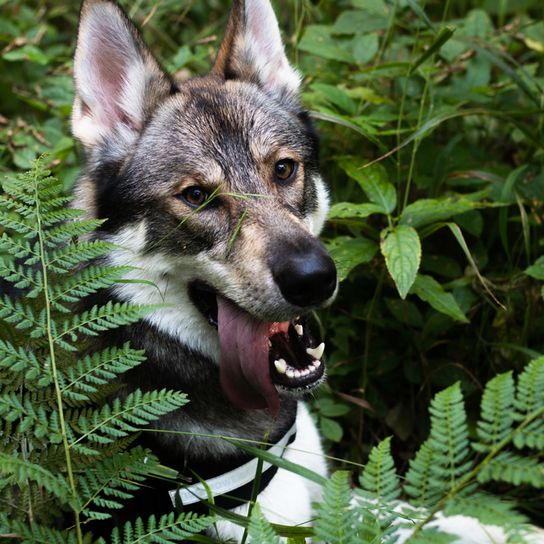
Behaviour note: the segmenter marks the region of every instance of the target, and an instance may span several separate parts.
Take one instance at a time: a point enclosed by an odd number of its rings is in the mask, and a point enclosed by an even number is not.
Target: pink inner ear
[[[100,113],[100,121],[105,125],[111,127],[117,123],[122,122],[131,126],[133,122],[122,108],[122,97],[124,89],[128,83],[126,79],[127,57],[113,44],[107,42],[110,40],[101,40],[99,35],[92,38],[90,46],[90,64],[91,82],[94,87],[91,91],[95,98],[94,102],[99,105]]]
[[[252,35],[261,54],[266,62],[279,67],[284,59],[284,50],[276,17],[268,1],[264,2],[257,0],[246,0],[246,12],[247,28]]]

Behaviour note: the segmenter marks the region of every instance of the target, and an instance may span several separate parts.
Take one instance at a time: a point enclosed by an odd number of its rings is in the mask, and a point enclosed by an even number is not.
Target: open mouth
[[[196,280],[189,285],[189,293],[192,301],[212,326],[218,329],[221,349],[220,371],[222,386],[230,400],[241,408],[260,408],[268,406],[273,413],[277,411],[279,404],[277,389],[302,392],[312,389],[321,383],[324,375],[324,365],[321,360],[325,347],[323,343],[318,344],[312,336],[305,316],[298,316],[290,321],[280,322],[263,322],[253,316],[220,295],[212,288],[203,282]]]

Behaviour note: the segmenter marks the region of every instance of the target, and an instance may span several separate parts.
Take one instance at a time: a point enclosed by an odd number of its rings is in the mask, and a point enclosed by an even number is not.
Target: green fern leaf
[[[330,544],[362,544],[357,532],[358,516],[357,510],[353,508],[352,501],[352,495],[348,480],[348,474],[345,472],[335,472],[324,486],[324,493],[322,501],[317,506],[317,510],[318,518],[315,524],[315,532],[316,538],[327,542]]]
[[[3,319],[6,323],[14,324],[16,329],[24,330],[35,327],[35,330],[40,330],[43,336],[43,327],[35,316],[32,308],[28,305],[23,303],[18,300],[13,300],[6,295],[0,297],[0,319]]]
[[[188,402],[186,394],[176,391],[154,391],[143,393],[139,389],[130,394],[123,400],[116,398],[111,405],[106,405],[100,409],[83,414],[78,418],[77,425],[81,437],[78,442],[84,439],[103,444],[111,442],[133,432],[166,414],[180,408]]]
[[[528,418],[533,418],[533,419],[515,433],[513,442],[516,447],[520,449],[527,447],[541,451],[544,449],[544,356],[530,362],[518,378],[517,392],[515,402],[516,412],[514,416],[516,421],[522,422]],[[534,418],[534,413],[538,415]]]
[[[17,459],[10,455],[0,452],[0,475],[7,477],[14,483],[24,486],[28,485],[29,480],[34,482],[56,496],[56,498],[64,504],[69,503],[70,494],[70,490],[66,481],[62,476],[52,474],[51,472],[40,466],[21,459]]]
[[[262,513],[259,504],[255,504],[252,510],[248,533],[250,541],[261,544],[280,544],[280,539],[275,533],[272,527]]]
[[[131,498],[133,493],[151,472],[159,461],[149,452],[138,447],[129,451],[116,454],[100,461],[79,477],[77,483],[82,503],[81,512],[94,519],[106,519],[111,517],[109,510],[123,508],[122,500]],[[92,509],[97,507],[108,511],[98,512]]]
[[[102,351],[86,356],[82,359],[77,361],[75,365],[67,369],[61,378],[62,392],[67,398],[79,401],[88,400],[89,396],[97,392],[99,386],[102,386],[116,378],[123,373],[134,368],[146,360],[143,350],[132,349],[127,342],[122,348],[108,348]]]
[[[54,272],[60,274],[66,274],[83,262],[91,261],[105,255],[115,248],[115,245],[101,240],[88,242],[70,243],[52,251],[47,256],[46,265]]]
[[[514,533],[528,521],[526,517],[522,515],[515,509],[517,505],[511,501],[486,493],[476,492],[469,495],[457,496],[447,501],[444,508],[444,515],[448,516],[459,515],[468,515],[479,520],[483,524],[495,525],[503,528],[508,532]]]
[[[467,426],[463,398],[459,382],[437,394],[431,403],[431,428],[429,437],[424,443],[409,466],[404,487],[405,492],[418,504],[429,505],[434,503],[442,496],[455,487],[457,482],[467,471],[471,465]]]
[[[507,373],[500,374],[488,382],[483,393],[481,404],[481,417],[478,422],[477,431],[479,442],[472,445],[476,450],[481,452],[490,451],[509,436],[512,431],[514,408],[514,395],[515,387],[511,371]]]
[[[409,539],[409,544],[444,544],[457,543],[459,542],[457,536],[445,533],[438,530],[434,528],[428,528],[430,529],[425,529],[419,532],[414,536]]]
[[[35,522],[31,524],[24,523],[20,521],[11,519],[6,514],[0,514],[0,534],[9,535],[18,535],[18,538],[10,538],[8,542],[11,541],[23,544],[77,544],[77,536],[75,530],[66,530],[62,531],[41,525]],[[84,544],[90,544],[90,538],[88,537],[83,540]]]
[[[381,501],[388,502],[398,499],[400,492],[399,481],[391,454],[391,437],[388,437],[372,449],[360,480],[361,488],[372,496]]]
[[[96,336],[102,332],[134,323],[138,321],[147,314],[156,309],[162,307],[161,305],[138,306],[128,303],[116,303],[109,301],[105,306],[95,306],[81,314],[75,315],[72,319],[64,321],[61,331],[55,337],[55,342],[61,342],[64,349],[71,350],[77,349],[71,342],[76,343],[79,334],[90,336]]]
[[[145,524],[139,517],[134,523],[126,523],[122,530],[116,527],[111,536],[111,544],[146,544],[150,543],[163,544],[168,544],[172,542],[178,542],[191,537],[200,533],[206,529],[215,521],[214,518],[209,516],[201,517],[191,513],[176,514],[172,513],[161,517],[157,520],[155,516],[151,516]]]
[[[532,486],[540,489],[544,488],[544,463],[540,463],[538,459],[527,457],[508,451],[503,451],[482,467],[478,474],[478,481],[482,483],[486,483],[490,481],[499,481],[509,483],[518,486],[523,484]]]

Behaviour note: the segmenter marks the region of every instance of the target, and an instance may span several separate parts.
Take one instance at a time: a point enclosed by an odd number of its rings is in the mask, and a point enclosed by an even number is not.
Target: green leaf
[[[360,484],[362,489],[373,496],[380,503],[393,501],[398,498],[400,494],[399,479],[396,473],[394,462],[391,453],[391,436],[381,442],[371,450],[368,461],[360,478]]]
[[[409,205],[404,209],[400,219],[401,223],[409,225],[415,228],[441,221],[447,220],[454,216],[474,209],[474,208],[486,206],[485,204],[464,199],[448,197],[437,199],[420,199]]]
[[[340,424],[339,424],[334,420],[327,417],[320,417],[320,428],[324,436],[328,439],[334,442],[339,442],[342,438],[343,434],[343,430]]]
[[[20,48],[12,50],[2,55],[5,60],[13,62],[18,61],[29,61],[44,66],[51,62],[51,57],[33,45],[27,44]]]
[[[358,265],[370,262],[374,257],[378,250],[377,244],[365,238],[360,237],[356,238],[352,238],[347,236],[341,236],[326,242],[326,246],[337,267],[337,272],[339,281],[344,281],[352,270]]]
[[[406,297],[416,278],[421,259],[421,243],[417,232],[414,228],[404,225],[399,225],[392,229],[385,229],[382,233],[381,251],[385,259],[387,268],[395,284],[402,299]]]
[[[257,502],[252,509],[248,533],[251,542],[263,544],[280,544],[280,539],[274,532],[271,525],[265,518],[261,511],[259,504]]]
[[[445,291],[441,285],[436,280],[430,276],[418,274],[416,279],[409,292],[414,294],[424,301],[429,303],[434,309],[456,320],[467,324],[469,321],[459,306],[452,294]]]
[[[371,33],[356,37],[353,43],[353,55],[356,62],[360,64],[367,64],[372,60],[378,51],[379,47],[379,40],[377,34]]]
[[[525,270],[525,274],[538,280],[544,281],[544,256],[540,256],[534,264],[530,266]]]
[[[368,167],[363,168],[351,160],[341,162],[341,166],[349,176],[356,180],[366,194],[371,202],[381,207],[384,213],[388,214],[392,213],[396,206],[397,200],[397,195],[394,185],[388,181],[387,173],[384,167],[380,164],[374,164]]]
[[[299,49],[320,57],[332,60],[345,62],[349,63],[353,62],[352,55],[345,49],[338,45],[338,41],[331,36],[331,27],[323,25],[311,25],[307,27],[301,40],[298,45]]]
[[[352,218],[363,219],[368,217],[373,214],[384,214],[384,209],[380,206],[375,204],[367,203],[358,204],[349,202],[341,202],[332,206],[328,215],[329,219],[337,219]]]
[[[438,34],[433,41],[420,57],[414,61],[409,70],[409,75],[413,73],[416,69],[430,57],[435,53],[439,51],[442,46],[454,35],[455,29],[449,27],[445,27],[440,30]]]
[[[323,498],[321,502],[317,504],[317,508],[318,518],[315,524],[316,539],[320,541],[329,542],[335,544],[360,544],[361,540],[356,533],[357,531],[357,523],[358,513],[351,506],[352,493],[348,481],[348,474],[345,472],[335,472],[325,485]]]

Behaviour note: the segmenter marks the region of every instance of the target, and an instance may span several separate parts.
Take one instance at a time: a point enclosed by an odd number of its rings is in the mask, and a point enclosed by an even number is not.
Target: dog
[[[150,482],[127,507],[131,517],[166,514],[178,506],[197,511],[211,489],[215,504],[246,515],[257,462],[222,436],[272,444],[272,452],[323,475],[327,474],[319,433],[302,400],[324,381],[323,345],[311,335],[307,315],[332,303],[338,286],[335,265],[318,238],[329,208],[328,192],[319,171],[318,137],[299,99],[300,76],[287,60],[275,14],[268,0],[234,0],[225,35],[210,73],[180,84],[164,72],[121,7],[113,0],[84,0],[81,9],[74,67],[75,97],[72,119],[73,135],[84,145],[86,160],[83,174],[75,189],[74,207],[84,210],[86,217],[105,220],[93,237],[116,244],[106,260],[112,265],[135,267],[127,276],[138,281],[118,284],[100,296],[119,301],[162,305],[138,323],[100,338],[101,345],[120,345],[126,341],[146,351],[147,362],[123,377],[127,389],[178,389],[188,393],[190,404],[163,418],[141,439],[165,464],[194,479],[190,485],[176,489],[173,483]],[[321,487],[287,470],[264,465],[257,501],[270,522],[293,525],[305,525],[312,519],[312,502],[319,500]],[[244,531],[231,522],[217,523],[219,538],[239,541]]]

